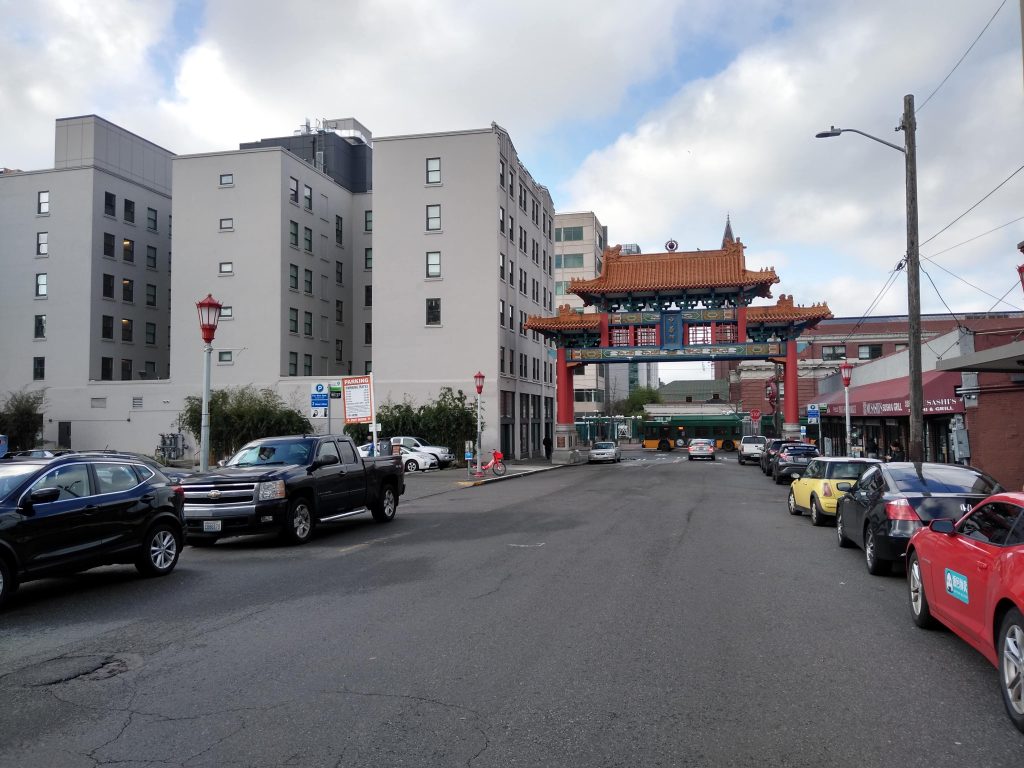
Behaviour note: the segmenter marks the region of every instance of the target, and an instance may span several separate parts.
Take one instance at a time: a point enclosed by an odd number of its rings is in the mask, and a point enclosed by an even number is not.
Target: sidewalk
[[[497,477],[488,469],[482,477],[476,477],[469,473],[465,467],[452,467],[447,469],[424,472],[405,473],[406,492],[403,498],[412,500],[445,493],[463,488],[473,487],[495,482],[515,479],[538,473],[561,468],[564,465],[554,465],[542,458],[506,461],[507,471],[504,476]]]

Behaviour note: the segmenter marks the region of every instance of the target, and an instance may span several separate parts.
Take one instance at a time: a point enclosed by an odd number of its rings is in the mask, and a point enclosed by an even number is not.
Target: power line
[[[934,262],[934,257],[942,254],[967,244],[975,240],[1004,228],[1020,221],[1024,220],[1024,215],[1011,221],[961,242],[937,252],[931,256],[923,256],[921,257]]]
[[[874,308],[882,299],[894,283],[899,272],[905,265],[905,259],[902,259],[890,273],[881,289],[861,317],[843,340],[844,346],[857,330],[864,322]]]
[[[976,208],[989,197],[997,191],[1017,174],[1024,170],[1024,164],[1015,170],[1005,179],[992,190],[952,221],[926,240],[922,241],[919,245],[923,246],[932,241],[955,224],[961,219]]]
[[[1009,291],[1001,298],[999,298],[980,287],[972,283],[951,271],[929,257],[923,256],[922,258],[926,259],[939,269],[968,286],[982,293],[991,298],[996,299],[997,304],[1003,300]],[[1008,302],[1003,302],[1013,309],[1019,311],[1024,311],[1019,307]]]
[[[953,68],[933,91],[915,110],[915,114],[920,112],[931,99],[944,85],[968,55],[1002,9],[1007,1],[1003,0],[992,16],[975,39],[956,63]]]
[[[992,312],[999,303],[1002,303],[1006,296],[1010,294],[1020,283],[1020,280],[1015,280],[1003,295],[1003,296],[998,299],[988,311],[988,312]],[[1019,309],[1013,305],[1006,302],[1010,306],[1015,308],[1013,309]]]

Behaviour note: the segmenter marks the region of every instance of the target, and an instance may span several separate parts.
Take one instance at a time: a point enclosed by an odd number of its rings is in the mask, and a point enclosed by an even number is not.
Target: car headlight
[[[266,501],[285,498],[285,484],[283,480],[259,482],[257,493],[257,501]]]

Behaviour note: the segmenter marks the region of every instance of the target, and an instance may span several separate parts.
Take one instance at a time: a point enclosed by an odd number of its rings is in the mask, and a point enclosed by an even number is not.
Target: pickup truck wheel
[[[145,534],[135,565],[137,570],[144,576],[163,576],[169,574],[174,568],[178,560],[181,548],[181,537],[179,533],[166,523],[157,523]]]
[[[299,497],[292,501],[288,510],[285,527],[282,531],[283,538],[289,543],[299,545],[308,542],[311,538],[313,527],[313,518],[309,503],[305,498]]]
[[[392,521],[396,515],[398,500],[393,487],[389,485],[382,489],[380,495],[375,502],[371,510],[373,518],[377,523],[386,523]]]

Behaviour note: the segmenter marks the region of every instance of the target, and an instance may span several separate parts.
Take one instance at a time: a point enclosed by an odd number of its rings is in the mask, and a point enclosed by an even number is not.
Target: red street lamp
[[[839,369],[842,379],[844,387],[849,387],[850,385],[853,367],[854,366],[847,361],[845,361],[840,364]]]
[[[483,373],[478,371],[474,376],[474,380],[477,394],[482,394],[485,377]]]
[[[481,413],[481,399],[485,378],[484,374],[479,371],[474,375],[474,381],[477,394],[477,432],[476,449],[477,457],[476,476],[482,475],[481,463],[482,457]]]
[[[205,298],[196,303],[202,338],[204,342],[203,390],[201,425],[200,468],[203,473],[209,470],[210,432],[210,416],[209,412],[210,392],[210,371],[212,351],[212,344],[221,313],[222,305],[209,294]]]
[[[844,402],[845,418],[847,455],[852,454],[850,441],[851,429],[851,418],[849,400],[849,388],[851,380],[853,367],[854,366],[845,360],[839,365],[839,370],[844,386]]]

